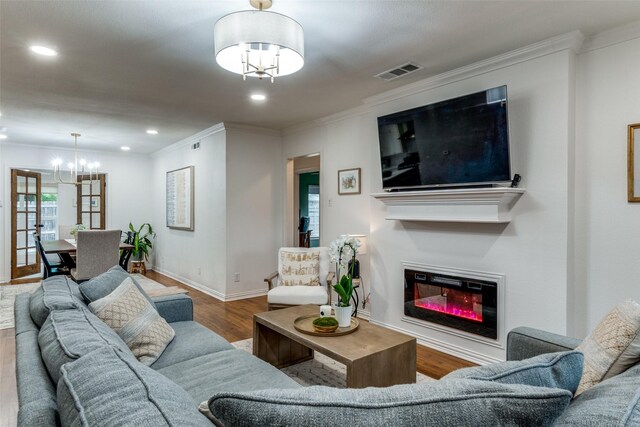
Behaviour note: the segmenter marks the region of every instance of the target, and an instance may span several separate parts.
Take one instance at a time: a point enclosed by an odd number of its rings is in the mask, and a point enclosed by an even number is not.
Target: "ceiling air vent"
[[[419,70],[423,68],[422,66],[412,63],[407,63],[389,70],[383,72],[374,76],[375,77],[382,79],[386,81],[390,81],[414,72]]]

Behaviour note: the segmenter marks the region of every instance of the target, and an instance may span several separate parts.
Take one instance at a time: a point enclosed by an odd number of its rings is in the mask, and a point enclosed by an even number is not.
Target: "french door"
[[[15,279],[41,273],[41,263],[40,256],[35,244],[33,234],[39,231],[41,208],[41,173],[16,169],[12,169],[11,174],[11,278]]]
[[[105,229],[105,213],[106,209],[105,202],[106,177],[104,173],[97,176],[93,175],[80,175],[77,177],[78,181],[77,190],[77,223],[82,224],[89,229]]]

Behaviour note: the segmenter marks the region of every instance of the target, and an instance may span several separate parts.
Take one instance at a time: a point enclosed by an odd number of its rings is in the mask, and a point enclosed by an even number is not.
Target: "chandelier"
[[[214,38],[216,61],[223,68],[234,73],[242,75],[244,80],[248,76],[261,78],[270,78],[273,84],[274,78],[294,73],[301,69],[304,64],[304,33],[300,24],[285,15],[264,11],[272,6],[272,0],[250,0],[251,6],[259,10],[249,10],[232,13],[219,19],[214,26]]]
[[[54,170],[54,180],[61,184],[79,185],[78,176],[88,175],[90,181],[97,180],[98,178],[98,167],[100,166],[98,162],[87,163],[85,159],[78,159],[78,151],[77,140],[80,135],[79,133],[70,133],[74,138],[74,162],[69,162],[67,165],[69,178],[67,180],[63,179],[61,170],[63,162],[62,158],[57,158],[52,161],[52,163]]]

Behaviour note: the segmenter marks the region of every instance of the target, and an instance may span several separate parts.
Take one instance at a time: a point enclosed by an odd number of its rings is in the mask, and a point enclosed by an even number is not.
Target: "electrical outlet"
[[[240,282],[240,274],[241,273],[238,272],[234,273],[234,282]]]

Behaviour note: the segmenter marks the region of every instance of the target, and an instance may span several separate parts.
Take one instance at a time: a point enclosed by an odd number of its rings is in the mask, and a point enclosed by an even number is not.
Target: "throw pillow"
[[[585,357],[583,374],[576,395],[580,394],[601,381],[621,373],[640,360],[640,305],[633,301],[627,300],[613,308],[603,319],[596,328],[576,349],[583,352]]]
[[[116,333],[86,309],[57,310],[52,311],[40,330],[38,336],[38,341],[40,349],[40,355],[55,385],[59,378],[59,371],[61,366],[97,349],[113,347],[130,353],[128,347]]]
[[[274,389],[240,393],[220,393],[209,399],[209,407],[213,415],[219,422],[215,425],[246,426],[296,425],[365,427],[374,426],[392,426],[421,427],[428,425],[443,427],[457,427],[467,425],[488,426],[505,425],[532,426],[550,426],[571,402],[572,393],[568,390],[463,379],[451,379],[410,385],[401,385],[383,388],[341,389],[319,386],[306,387],[298,389]]]
[[[320,286],[319,273],[320,250],[316,250],[294,251],[280,250],[279,257],[279,286]]]
[[[159,373],[137,362],[133,358],[111,348],[92,352],[71,363],[65,364],[61,370],[61,378],[57,388],[57,400],[60,416],[60,424],[67,426],[90,426],[94,427],[125,426],[166,426],[185,427],[206,426],[211,427],[211,423],[197,411],[196,404],[186,391]]]
[[[53,277],[43,280],[41,286],[37,288],[31,296],[29,304],[29,312],[34,323],[40,328],[42,326],[52,310],[58,310],[75,309],[85,306],[82,300],[77,284],[65,276],[53,276]]]
[[[151,300],[143,289],[135,279],[126,272],[123,268],[118,265],[115,265],[105,272],[79,285],[80,291],[87,302],[90,303],[105,297],[114,291],[125,279],[130,278],[142,294],[151,304],[156,309],[155,303]]]
[[[443,378],[443,380],[454,379],[473,379],[497,382],[507,384],[519,384],[542,387],[561,388],[575,393],[581,378],[584,357],[582,353],[577,351],[567,351],[569,352],[551,353],[544,354],[520,361],[512,361],[483,366],[460,369],[451,373]]]
[[[151,365],[162,353],[175,336],[175,332],[138,290],[131,278],[127,278],[109,295],[91,303],[89,307],[99,318],[114,330],[124,341],[138,360],[146,365]]]

